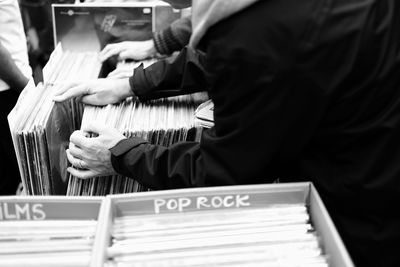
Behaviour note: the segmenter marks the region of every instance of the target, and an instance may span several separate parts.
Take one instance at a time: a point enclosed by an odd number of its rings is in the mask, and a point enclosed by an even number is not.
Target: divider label
[[[251,205],[249,201],[249,195],[242,195],[237,195],[210,196],[187,197],[175,198],[158,198],[154,199],[154,212],[157,214],[164,212],[162,211],[175,212],[180,212],[198,210],[211,209],[230,208],[234,208],[247,207]]]
[[[46,218],[46,214],[43,209],[43,204],[39,203],[20,203],[4,202],[0,202],[0,220],[43,220]]]

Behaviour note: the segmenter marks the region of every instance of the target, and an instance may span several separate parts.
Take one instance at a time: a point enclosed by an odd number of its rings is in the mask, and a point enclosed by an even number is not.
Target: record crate
[[[99,231],[102,235],[96,239],[92,266],[188,266],[192,264],[199,266],[275,266],[320,266],[343,267],[354,266],[336,229],[314,186],[310,183],[288,183],[284,184],[252,185],[170,190],[107,196],[104,201],[104,212]],[[296,255],[282,255],[282,251],[293,251]],[[298,224],[296,220],[307,222],[307,228]],[[300,257],[300,261],[293,262],[292,256]],[[312,242],[308,239],[316,237]]]
[[[10,267],[17,266],[90,266],[92,261],[95,238],[100,236],[99,218],[101,218],[103,197],[70,197],[48,196],[15,196],[13,197],[0,197],[0,266],[6,266]]]

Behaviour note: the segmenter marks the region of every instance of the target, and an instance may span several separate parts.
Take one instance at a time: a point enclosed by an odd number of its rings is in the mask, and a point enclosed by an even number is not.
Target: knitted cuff
[[[171,27],[168,27],[168,28],[162,31],[157,32],[153,33],[153,38],[155,46],[157,52],[163,55],[169,55],[173,53],[175,51],[179,51],[182,47],[182,46],[179,41],[174,35],[171,29]]]

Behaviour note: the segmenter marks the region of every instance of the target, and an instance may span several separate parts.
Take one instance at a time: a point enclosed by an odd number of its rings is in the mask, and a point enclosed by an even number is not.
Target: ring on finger
[[[78,167],[81,169],[83,169],[83,164],[84,164],[83,160],[79,159],[77,162]]]

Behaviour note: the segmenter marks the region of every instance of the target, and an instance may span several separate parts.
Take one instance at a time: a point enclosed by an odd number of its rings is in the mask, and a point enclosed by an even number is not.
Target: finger
[[[107,78],[112,78],[113,77],[120,72],[120,68],[119,70],[118,68],[114,70],[107,75]]]
[[[85,104],[87,104],[96,106],[107,105],[105,104],[104,104],[99,100],[98,95],[94,94],[90,95],[88,95],[82,96],[80,101]]]
[[[66,151],[67,157],[69,161],[74,167],[82,169],[86,169],[88,167],[86,163],[81,159],[77,158],[72,155],[68,149]]]
[[[115,55],[119,54],[121,52],[121,48],[117,46],[115,46],[113,47],[108,50],[103,54],[99,56],[100,61],[102,61],[102,62]]]
[[[114,44],[107,44],[100,52],[100,54],[105,53],[108,49],[109,51],[109,48]]]
[[[146,56],[147,55],[142,55],[138,56],[140,55],[135,56],[132,52],[133,51],[126,50],[122,50],[124,51],[120,51],[119,56],[120,59],[123,60],[127,59],[140,60],[145,58]]]
[[[70,143],[69,148],[68,150],[70,154],[76,158],[82,159],[86,159],[84,154],[84,151],[80,148],[76,146],[72,143]]]
[[[86,137],[84,132],[80,131],[75,131],[71,134],[70,138],[70,142],[84,150],[90,147],[91,143],[91,138]]]
[[[107,76],[108,78],[117,79],[128,78],[132,76],[132,71],[128,70],[117,69],[113,71]]]
[[[100,61],[104,61],[111,57],[120,53],[120,48],[116,47],[113,47],[113,48],[109,50],[104,54],[100,57]]]
[[[105,54],[109,51],[113,49],[119,45],[119,43],[109,43],[111,44],[107,44],[100,53],[101,56],[101,54]]]
[[[116,45],[114,44],[107,44],[99,54],[99,57],[103,57],[110,49]]]
[[[69,99],[83,95],[85,95],[89,93],[88,87],[86,85],[82,84],[80,85],[78,85],[69,89],[60,95],[55,96],[54,95],[53,100],[57,102],[61,102]]]
[[[116,79],[122,79],[129,78],[133,75],[132,74],[131,72],[120,72],[116,74],[112,77],[109,78]]]
[[[106,132],[109,129],[105,124],[97,122],[91,122],[86,125],[82,126],[81,130],[86,132],[95,133],[99,135]]]
[[[95,172],[97,171],[89,170],[81,170],[75,169],[71,167],[68,167],[67,170],[69,173],[78,178],[83,179],[87,179],[92,178],[100,175],[98,174],[100,173]]]
[[[73,87],[77,86],[80,83],[76,82],[59,82],[52,85],[56,88],[53,88],[54,92],[53,93],[54,96],[61,95]]]
[[[80,101],[83,103],[96,106],[103,106],[108,104],[112,104],[116,102],[118,102],[109,97],[101,97],[97,94],[90,94],[92,95],[87,95],[82,97]]]

